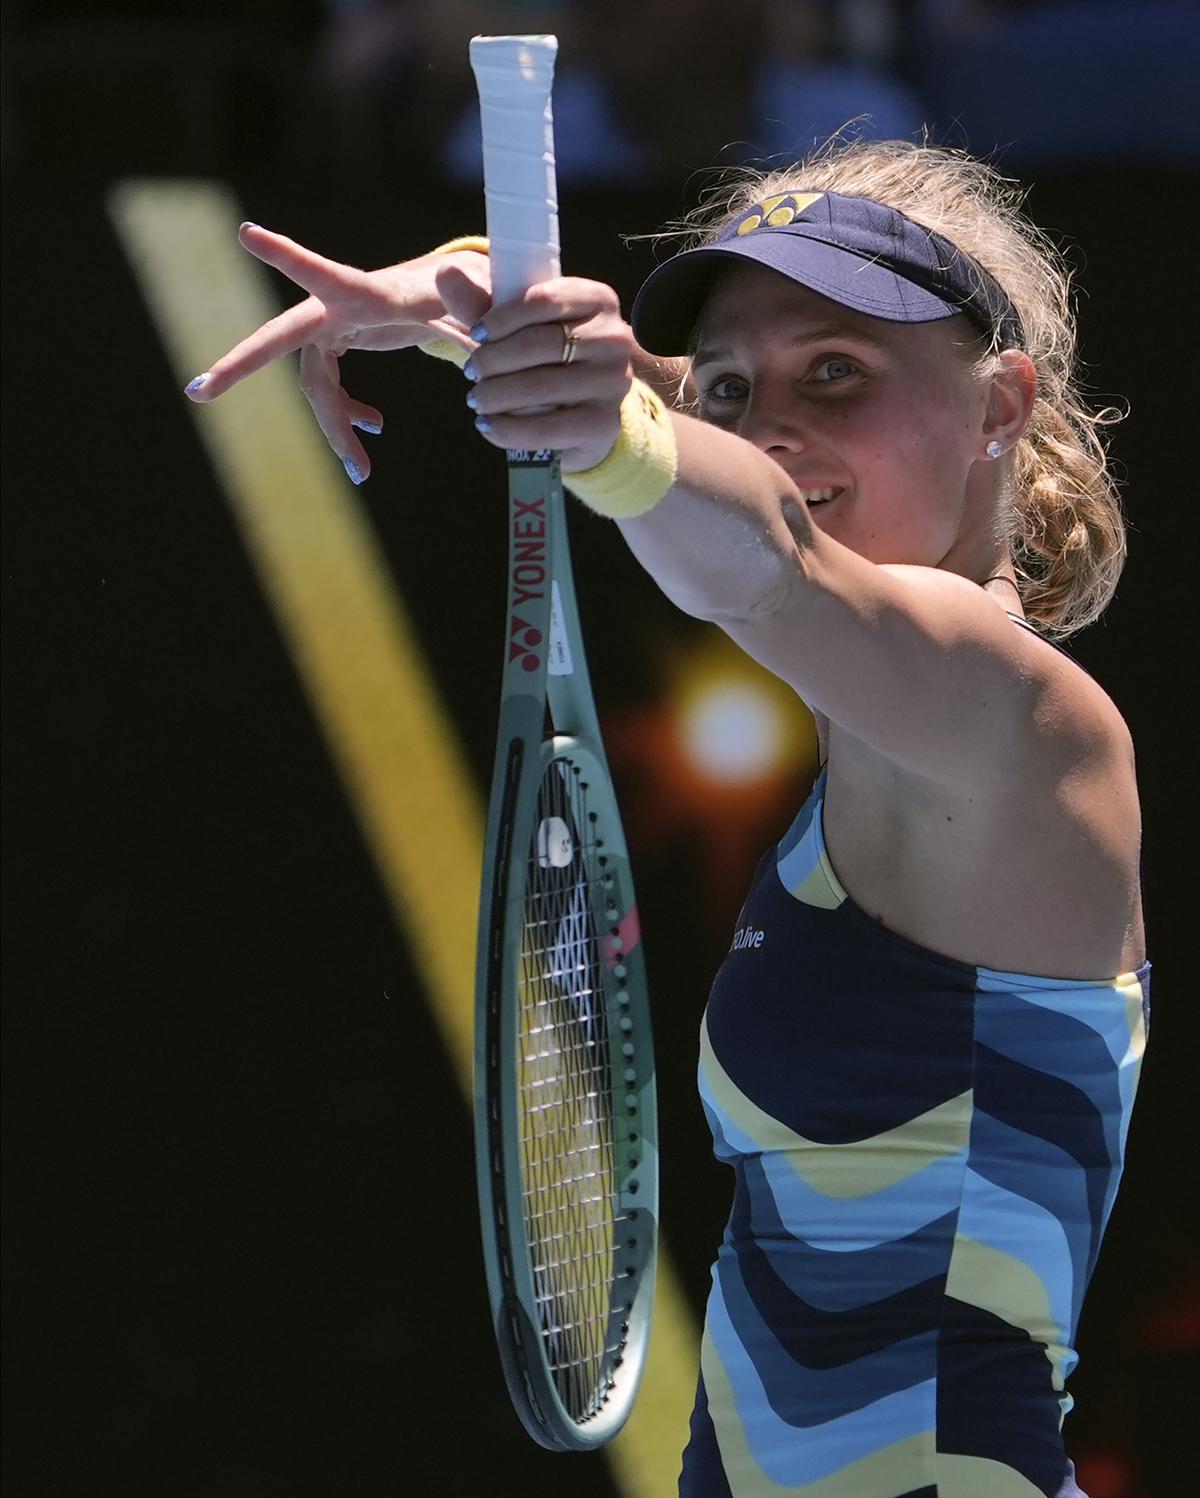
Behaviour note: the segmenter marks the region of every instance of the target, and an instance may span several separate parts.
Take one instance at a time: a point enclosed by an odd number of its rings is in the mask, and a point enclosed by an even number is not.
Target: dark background
[[[9,1498],[120,1493],[192,1498],[426,1492],[542,1493],[567,1481],[579,1498],[615,1492],[603,1459],[551,1457],[531,1446],[508,1409],[490,1335],[476,1224],[469,1119],[406,950],[267,604],[104,211],[105,189],[125,174],[199,175],[228,181],[251,217],[353,263],[380,265],[482,224],[478,191],[448,184],[397,135],[348,155],[311,73],[327,20],[317,5],[11,8],[6,22],[4,555],[6,1480]],[[1095,392],[1129,398],[1131,414],[1112,439],[1133,525],[1129,566],[1109,615],[1071,647],[1126,713],[1139,749],[1155,1015],[1124,1183],[1083,1322],[1068,1441],[1094,1498],[1163,1498],[1186,1489],[1197,1326],[1192,838],[1183,817],[1194,810],[1195,326],[1189,298],[1200,219],[1193,162],[1129,158],[1041,165],[1031,186],[1032,215],[1075,247],[1084,353]],[[500,496],[494,452],[474,440],[451,373],[413,355],[348,360],[347,383],[388,415],[364,498],[482,791],[491,764],[502,599]],[[729,1196],[694,1095],[695,1026],[737,905],[707,871],[705,817],[631,835],[654,985],[664,1143],[663,1225],[698,1319]],[[579,582],[602,716],[619,725],[655,708],[669,651],[688,648],[700,627],[672,612],[603,525],[576,521]],[[562,188],[566,263],[632,294],[652,258],[617,235],[650,230],[691,201],[687,160],[645,182]],[[626,764],[623,790],[636,805],[651,771]]]

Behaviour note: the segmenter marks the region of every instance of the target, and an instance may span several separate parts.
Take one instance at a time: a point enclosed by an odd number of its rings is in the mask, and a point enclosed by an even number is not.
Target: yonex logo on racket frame
[[[540,664],[540,656],[534,652],[534,648],[542,643],[543,635],[541,631],[514,614],[510,620],[509,663],[519,658],[523,669],[531,672],[537,670]]]
[[[515,499],[512,523],[512,570],[510,580],[512,607],[509,630],[509,664],[519,659],[522,669],[531,672],[540,668],[541,658],[534,648],[541,645],[544,637],[541,629],[519,615],[517,610],[524,604],[545,599],[546,561],[545,541],[546,529],[545,494],[530,500]]]

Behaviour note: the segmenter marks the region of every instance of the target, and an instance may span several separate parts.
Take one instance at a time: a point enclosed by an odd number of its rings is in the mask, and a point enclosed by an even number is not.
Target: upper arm
[[[815,532],[788,580],[747,617],[716,620],[751,656],[791,685],[810,707],[902,768],[965,793],[1031,769],[1031,753],[1062,770],[1100,725],[1108,699],[1078,667],[1011,621],[977,585],[956,574],[929,567],[875,564]]]

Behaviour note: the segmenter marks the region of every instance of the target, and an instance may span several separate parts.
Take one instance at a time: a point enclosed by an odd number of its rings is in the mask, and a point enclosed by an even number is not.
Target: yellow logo
[[[761,227],[778,227],[791,223],[816,201],[823,197],[823,193],[784,193],[769,198],[754,206],[749,215],[738,227],[737,232],[739,236],[747,234]]]

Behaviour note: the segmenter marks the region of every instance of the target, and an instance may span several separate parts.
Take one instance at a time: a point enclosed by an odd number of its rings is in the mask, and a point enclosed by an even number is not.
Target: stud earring
[[[987,444],[985,451],[988,459],[994,460],[1001,456],[1004,450],[1003,444],[997,440],[993,440]]]

